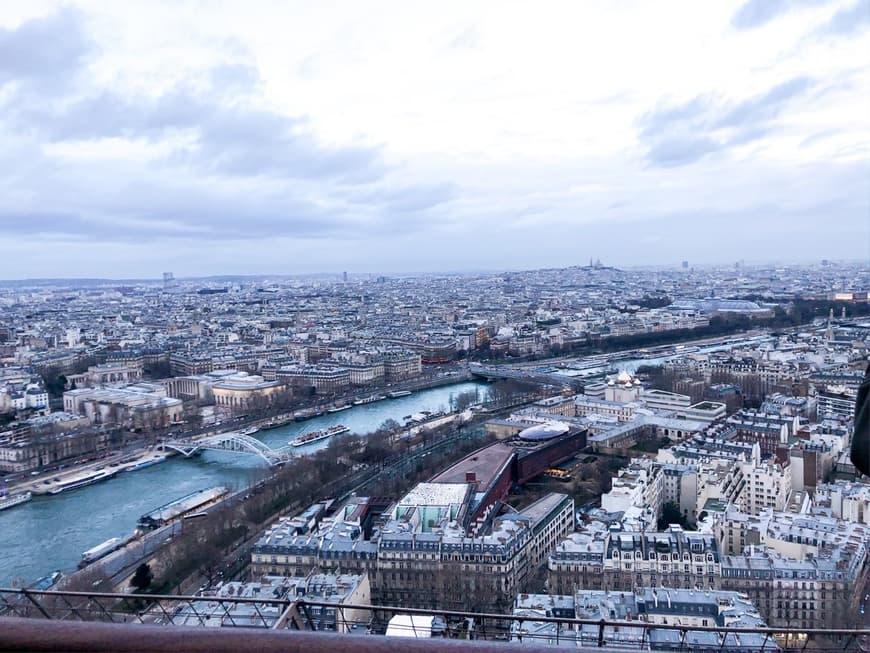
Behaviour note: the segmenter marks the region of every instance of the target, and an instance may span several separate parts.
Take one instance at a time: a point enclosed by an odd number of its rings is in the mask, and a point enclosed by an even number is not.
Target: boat
[[[62,492],[76,489],[108,479],[114,476],[119,471],[115,469],[111,470],[100,469],[61,483],[50,489],[50,494],[58,494]]]
[[[10,495],[7,495],[4,488],[2,496],[0,496],[0,511],[25,503],[31,500],[32,496],[32,492],[27,492]]]
[[[123,469],[123,471],[137,471],[165,461],[167,459],[165,455],[158,455],[148,459],[141,460],[130,466]]]
[[[132,535],[126,538],[114,537],[82,553],[79,565],[80,568],[84,567],[109,554],[121,548],[134,539]]]
[[[352,408],[352,404],[347,404],[340,406],[335,406],[331,407],[326,411],[329,413],[335,413],[343,411]]]
[[[349,432],[350,430],[347,426],[339,424],[330,427],[324,430],[313,431],[305,434],[289,442],[290,446],[299,447],[332,437],[333,436]]]
[[[255,426],[251,426],[240,431],[240,434],[243,435],[248,436],[253,435],[259,432],[260,428]]]
[[[55,571],[34,581],[27,589],[32,589],[40,591],[44,591],[49,589],[60,581],[65,576],[60,570],[55,570]]]
[[[201,512],[203,507],[209,505],[229,492],[227,488],[219,486],[194,492],[172,501],[140,517],[137,525],[140,530],[149,530],[158,528],[193,512]]]
[[[387,396],[392,399],[408,396],[412,394],[412,392],[407,390],[401,390],[389,392]]]
[[[353,403],[354,406],[364,405],[372,403],[386,399],[386,395],[374,395],[361,399],[355,400]]]

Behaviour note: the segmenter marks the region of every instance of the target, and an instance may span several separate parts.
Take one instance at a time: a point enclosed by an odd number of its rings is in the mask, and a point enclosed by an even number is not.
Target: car
[[[41,473],[38,471],[34,471],[29,474],[32,476],[37,476]]]
[[[52,479],[56,482],[60,482],[62,480],[58,477],[54,477],[56,478]]]

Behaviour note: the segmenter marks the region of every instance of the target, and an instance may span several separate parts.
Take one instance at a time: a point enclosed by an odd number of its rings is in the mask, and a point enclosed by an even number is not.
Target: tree
[[[673,502],[668,502],[663,505],[661,517],[658,520],[658,526],[659,530],[664,530],[671,524],[678,524],[684,528],[688,528],[688,522],[682,514],[678,505]]]
[[[131,580],[130,585],[140,593],[147,591],[153,580],[153,574],[148,563],[142,563],[137,568]]]

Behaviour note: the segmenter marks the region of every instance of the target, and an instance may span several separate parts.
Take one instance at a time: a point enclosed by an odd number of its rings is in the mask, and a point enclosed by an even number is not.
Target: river
[[[139,516],[163,504],[193,491],[218,485],[240,488],[252,484],[264,476],[264,466],[257,456],[221,452],[205,452],[201,457],[189,459],[174,457],[163,463],[135,472],[120,474],[108,481],[58,495],[36,496],[28,503],[0,512],[0,588],[28,583],[56,569],[67,571],[75,568],[82,552],[112,537],[129,535],[134,530]],[[476,389],[481,400],[486,399],[488,388],[483,383],[466,382],[417,392],[407,397],[385,400],[279,428],[260,432],[255,436],[274,449],[285,447],[290,440],[303,433],[342,423],[354,433],[364,434],[377,429],[385,420],[392,419],[401,422],[403,417],[425,410],[450,410],[452,397]],[[329,445],[329,439],[294,449],[292,453],[302,455]]]

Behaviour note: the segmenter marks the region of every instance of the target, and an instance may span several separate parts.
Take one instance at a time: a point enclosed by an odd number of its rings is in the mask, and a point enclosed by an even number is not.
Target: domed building
[[[623,402],[634,401],[638,399],[643,389],[641,381],[624,369],[615,377],[608,378],[604,399],[608,401]]]

